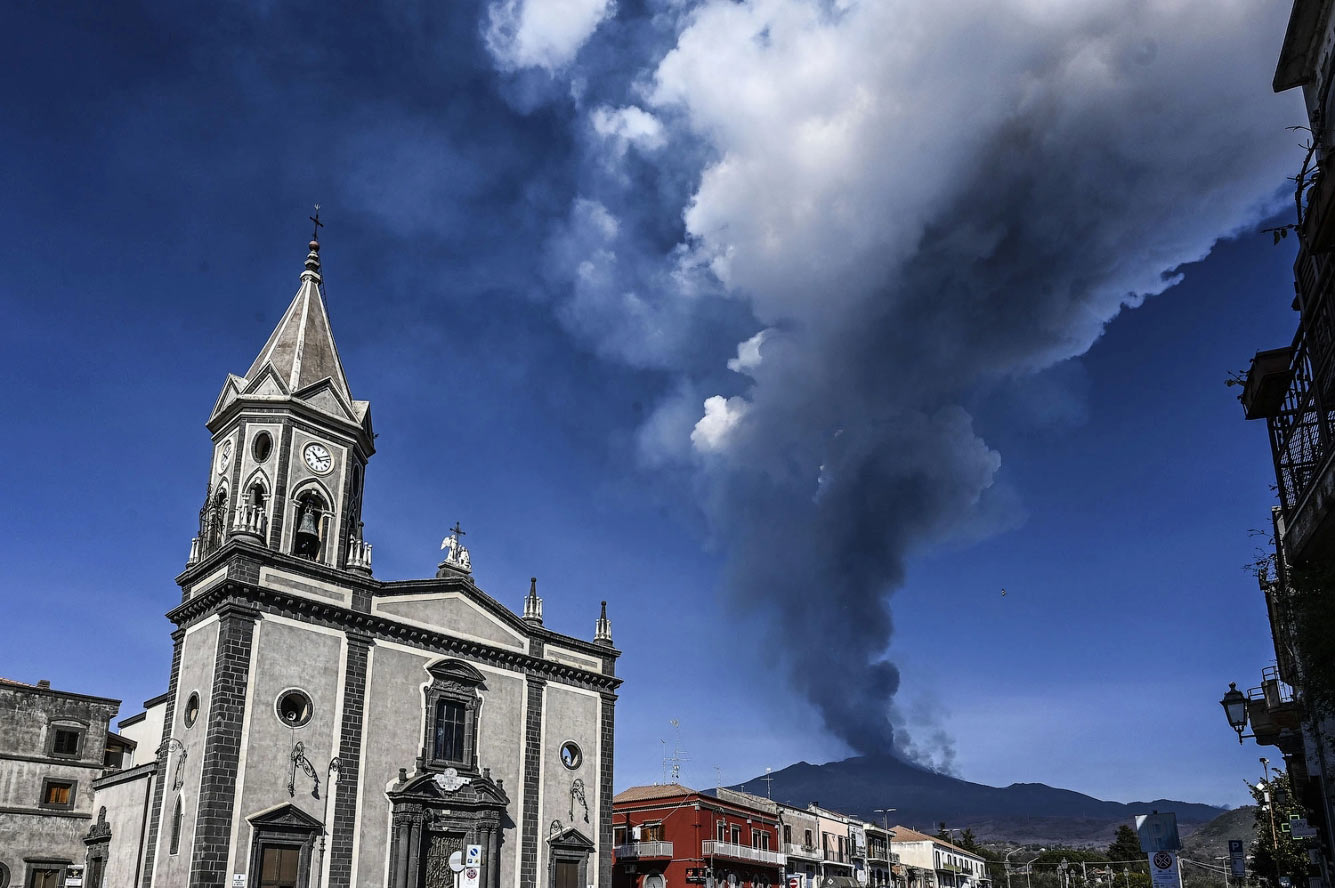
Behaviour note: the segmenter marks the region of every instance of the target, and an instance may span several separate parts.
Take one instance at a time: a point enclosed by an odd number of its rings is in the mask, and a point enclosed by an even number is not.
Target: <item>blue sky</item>
[[[1267,525],[1273,479],[1263,426],[1245,424],[1225,376],[1292,335],[1290,250],[1256,231],[1284,214],[1284,178],[1298,163],[1299,99],[1268,92],[1286,10],[1201,2],[1123,13],[1111,1],[1064,12],[1020,0],[932,12],[896,4],[573,0],[555,17],[537,0],[405,4],[380,14],[353,5],[238,4],[206,18],[165,3],[67,11],[30,4],[1,12],[0,213],[0,356],[9,424],[0,469],[9,515],[0,544],[0,675],[125,699],[124,715],[165,687],[170,651],[167,621],[208,472],[207,413],[227,372],[244,372],[297,286],[313,202],[322,203],[324,268],[332,321],[354,396],[371,400],[380,441],[367,475],[366,528],[381,579],[430,575],[446,526],[463,521],[481,586],[516,609],[535,574],[551,628],[591,638],[599,600],[608,599],[625,680],[619,715],[617,785],[656,780],[677,718],[689,782],[738,781],[801,759],[822,762],[889,741],[977,782],[1041,781],[1120,800],[1165,796],[1238,805],[1259,751],[1232,741],[1216,702],[1231,679],[1248,687],[1272,655],[1256,582],[1243,570]]]

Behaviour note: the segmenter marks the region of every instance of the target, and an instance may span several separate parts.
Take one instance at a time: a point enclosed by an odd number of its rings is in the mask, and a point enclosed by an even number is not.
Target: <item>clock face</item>
[[[322,474],[328,472],[332,465],[332,459],[326,447],[317,443],[309,443],[304,449],[303,453],[306,464],[314,471]]]
[[[229,439],[223,442],[220,448],[217,460],[217,471],[222,474],[229,467],[233,451],[233,441]]]

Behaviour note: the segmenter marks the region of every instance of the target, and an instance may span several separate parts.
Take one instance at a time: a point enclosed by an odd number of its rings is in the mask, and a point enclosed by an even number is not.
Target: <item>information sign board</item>
[[[1241,878],[1245,876],[1245,868],[1244,845],[1243,840],[1229,840],[1228,845],[1230,865],[1230,872],[1234,877]]]

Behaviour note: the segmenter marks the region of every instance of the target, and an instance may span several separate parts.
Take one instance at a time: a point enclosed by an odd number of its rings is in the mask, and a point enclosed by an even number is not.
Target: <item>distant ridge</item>
[[[894,808],[893,821],[932,832],[941,820],[953,827],[972,827],[981,839],[1044,843],[1105,844],[1111,841],[1117,824],[1130,821],[1135,814],[1154,810],[1176,812],[1184,833],[1221,815],[1226,809],[1211,805],[1163,799],[1125,803],[1101,800],[1084,794],[1039,783],[1016,783],[1006,787],[986,786],[929,770],[892,755],[855,757],[822,765],[800,762],[769,774],[771,799],[804,807],[811,802],[872,821],[880,821],[877,808]],[[764,794],[763,776],[739,785]]]

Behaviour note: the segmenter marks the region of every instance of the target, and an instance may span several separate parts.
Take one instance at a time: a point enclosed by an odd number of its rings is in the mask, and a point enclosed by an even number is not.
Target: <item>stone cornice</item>
[[[332,602],[318,601],[247,583],[226,581],[178,606],[166,615],[175,625],[185,627],[223,609],[284,615],[309,623],[369,637],[376,641],[392,641],[435,654],[461,656],[514,671],[610,694],[622,684],[619,678],[476,641],[458,638],[443,632],[401,623],[388,616],[351,610]]]

